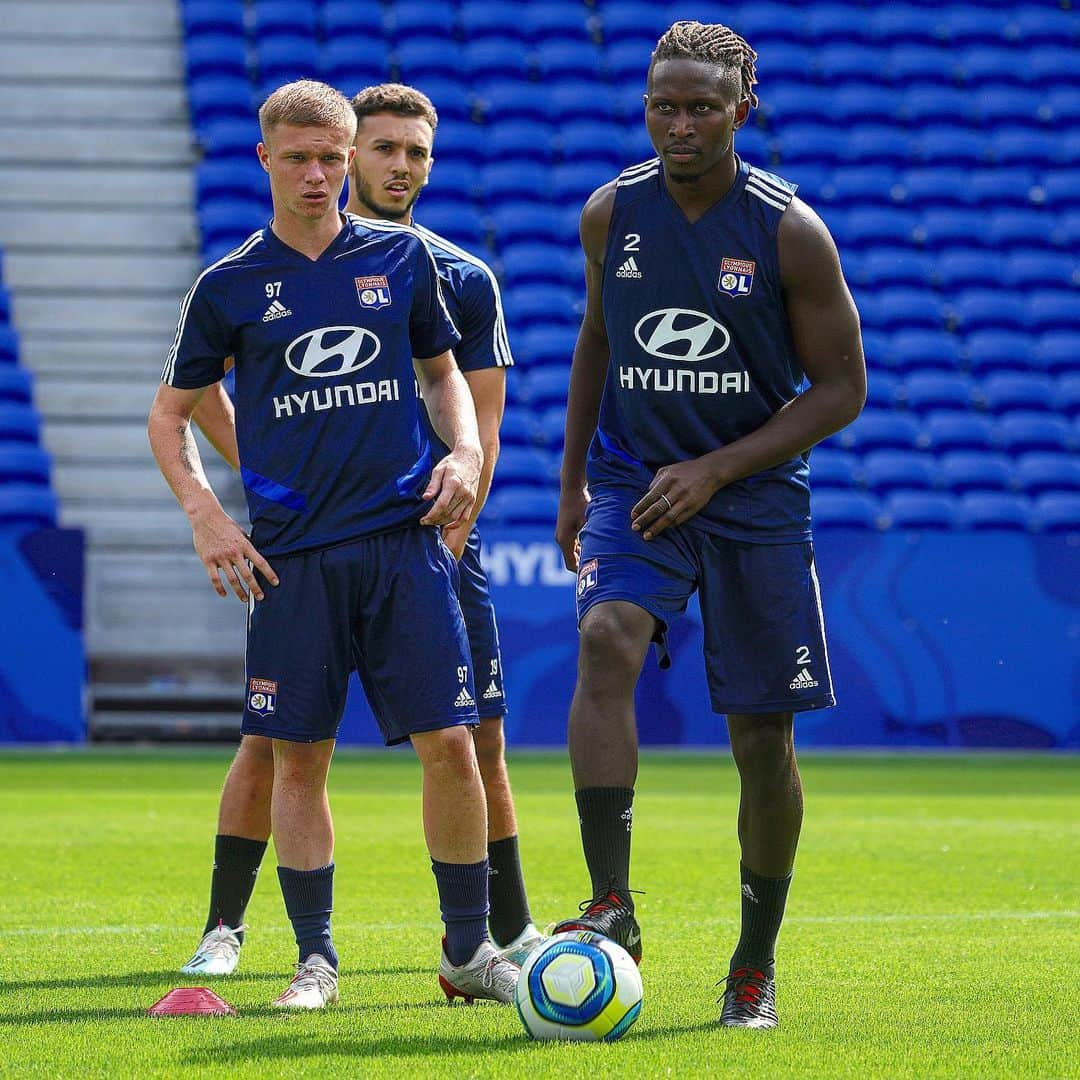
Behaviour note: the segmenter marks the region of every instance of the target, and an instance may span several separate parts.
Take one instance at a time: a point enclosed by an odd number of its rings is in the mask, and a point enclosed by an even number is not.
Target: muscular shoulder
[[[777,240],[781,274],[785,286],[813,280],[816,275],[832,276],[838,267],[838,256],[835,244],[827,227],[818,214],[800,198],[794,197],[781,217],[777,233]]]
[[[580,234],[583,249],[588,257],[599,261],[603,258],[616,195],[616,180],[612,180],[592,193],[582,211],[580,222]]]

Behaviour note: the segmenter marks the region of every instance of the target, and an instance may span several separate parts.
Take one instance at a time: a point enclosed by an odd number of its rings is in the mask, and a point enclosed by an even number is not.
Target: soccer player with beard
[[[432,148],[438,120],[433,103],[418,90],[393,83],[364,89],[352,101],[358,128],[346,211],[364,218],[413,224],[433,254],[447,308],[462,337],[453,352],[475,405],[484,458],[474,511],[457,526],[443,530],[443,539],[459,561],[459,596],[470,645],[480,721],[473,734],[487,804],[490,918],[490,933],[501,954],[518,965],[543,938],[532,922],[519,859],[515,807],[506,767],[503,720],[506,710],[497,628],[486,576],[480,561],[480,538],[474,524],[487,495],[499,449],[499,431],[505,399],[505,369],[512,364],[497,282],[490,268],[481,260],[412,221],[414,206],[429,178],[433,162]],[[227,974],[236,968],[244,932],[244,914],[270,831],[269,801],[273,762],[268,738],[245,734],[226,780],[221,799],[209,911],[202,941],[183,971],[189,974]],[[211,442],[236,468],[236,442],[230,401],[219,385],[204,397],[194,417]],[[435,459],[448,451],[424,414]]]
[[[774,956],[802,820],[802,795],[793,739],[793,713],[834,704],[809,522],[809,454],[811,447],[856,419],[865,398],[865,372],[858,317],[829,232],[788,181],[742,161],[735,153],[736,134],[756,104],[754,50],[728,27],[679,21],[659,39],[648,70],[644,120],[658,157],[627,169],[591,196],[581,216],[581,237],[586,259],[587,305],[572,364],[557,534],[568,568],[578,571],[579,670],[569,721],[570,754],[592,899],[555,930],[587,929],[612,937],[640,960],[642,949],[629,878],[632,807],[638,762],[634,688],[651,642],[666,667],[666,630],[697,590],[704,624],[706,671],[713,711],[724,714],[741,785],[739,816],[742,930],[725,978],[720,1024],[760,1028],[776,1026]]]
[[[271,796],[262,809],[275,838],[280,885],[300,955],[295,977],[273,1004],[284,1009],[319,1009],[338,1000],[338,959],[329,924],[333,903],[333,828],[325,786],[350,671],[357,670],[387,744],[410,741],[422,764],[424,828],[445,926],[438,978],[445,996],[512,1001],[518,968],[497,954],[488,937],[488,869],[484,796],[470,728],[478,723],[468,642],[456,592],[457,567],[438,530],[470,518],[482,461],[474,410],[450,349],[460,338],[445,309],[433,256],[411,228],[340,214],[337,203],[355,152],[356,117],[347,99],[325,84],[303,80],[277,89],[260,108],[259,160],[270,177],[273,221],[201,273],[181,304],[180,318],[147,426],[156,460],[192,524],[194,545],[218,594],[227,594],[222,578],[249,607],[243,735],[260,736],[272,750]],[[203,472],[189,422],[207,387],[219,384],[230,355],[236,370],[235,442],[253,528],[250,540],[222,510]],[[450,452],[436,461],[422,423],[418,386]],[[220,939],[241,928],[219,925]]]

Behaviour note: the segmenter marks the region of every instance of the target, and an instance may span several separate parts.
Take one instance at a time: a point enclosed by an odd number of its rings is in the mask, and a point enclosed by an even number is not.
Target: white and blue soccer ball
[[[633,1025],[641,1011],[643,994],[642,982],[637,966],[629,954],[612,940],[587,931],[574,931],[555,935],[530,955],[521,969],[516,992],[517,1009],[527,1031],[536,1040],[616,1041]]]

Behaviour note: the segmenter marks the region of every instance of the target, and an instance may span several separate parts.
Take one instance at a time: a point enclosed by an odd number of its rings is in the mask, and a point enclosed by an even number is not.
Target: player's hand
[[[444,543],[453,555],[456,560],[460,561],[463,555],[468,537],[471,529],[467,518],[455,526],[444,526],[440,532]]]
[[[258,570],[265,580],[277,587],[279,579],[264,557],[257,551],[239,525],[219,508],[205,511],[192,519],[193,543],[196,552],[206,568],[212,586],[219,596],[226,597],[227,591],[221,580],[223,576],[235,595],[246,604],[249,599],[248,591],[260,602],[265,596],[254,571]]]
[[[576,487],[561,489],[555,534],[555,539],[562,553],[566,569],[576,573],[578,569],[580,552],[579,534],[584,524],[588,499],[585,489]]]
[[[455,449],[435,466],[428,485],[422,495],[423,500],[435,499],[434,503],[420,521],[422,525],[454,526],[468,519],[475,501],[482,462],[482,453],[477,449]]]
[[[641,532],[645,540],[651,540],[669,527],[685,522],[705,506],[720,485],[710,464],[700,458],[667,466],[659,470],[648,490],[631,511],[631,526],[634,531]]]

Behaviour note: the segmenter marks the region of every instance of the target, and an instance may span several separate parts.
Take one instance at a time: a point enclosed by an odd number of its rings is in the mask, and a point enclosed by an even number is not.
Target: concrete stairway
[[[0,0],[0,174],[0,238],[24,363],[31,369],[65,524],[84,527],[88,534],[87,629],[93,721],[98,730],[141,724],[175,726],[184,710],[227,709],[241,694],[245,610],[240,604],[215,597],[191,548],[190,531],[149,454],[144,421],[175,326],[179,300],[200,268],[192,202],[192,149],[187,121],[178,15],[174,0]],[[213,483],[233,514],[244,521],[240,484],[203,444]]]

